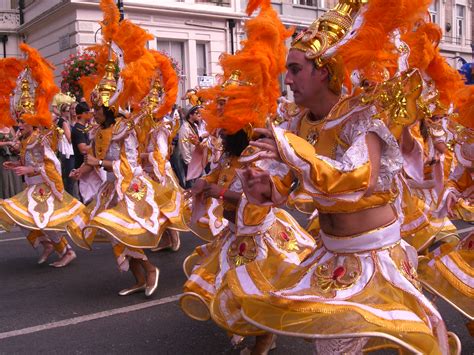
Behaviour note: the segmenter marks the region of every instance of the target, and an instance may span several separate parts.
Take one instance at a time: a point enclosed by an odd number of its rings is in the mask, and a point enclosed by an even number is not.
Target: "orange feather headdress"
[[[349,87],[348,73],[358,70],[364,78],[371,81],[380,82],[387,79],[387,74],[393,74],[397,67],[397,52],[392,40],[394,30],[409,30],[414,24],[427,10],[431,0],[339,0],[338,4],[318,19],[306,30],[296,37],[291,46],[292,49],[303,51],[307,59],[314,61],[315,65],[320,68],[324,66],[328,69],[331,75],[330,88],[334,93],[340,93],[342,83]]]
[[[26,59],[10,58],[0,60],[0,76],[3,80],[0,92],[0,124],[7,126],[15,125],[15,118],[20,118],[33,126],[49,128],[52,124],[52,117],[49,106],[54,96],[59,90],[54,81],[53,65],[45,60],[37,50],[23,43],[19,47],[26,54]]]
[[[154,38],[147,31],[127,20],[120,21],[119,12],[114,0],[100,0],[100,6],[104,14],[101,24],[103,43],[87,49],[96,54],[97,73],[92,76],[80,78],[80,83],[87,101],[92,95],[95,101],[91,104],[117,107],[131,105],[136,105],[148,94],[149,86],[141,74],[147,73],[147,78],[149,73],[153,71],[153,65],[146,65],[153,62],[151,55],[146,48],[146,42]],[[115,80],[116,62],[119,61],[119,80]],[[136,68],[142,68],[139,75]],[[136,65],[130,66],[134,61]]]
[[[287,50],[284,41],[291,36],[292,30],[286,29],[271,6],[270,0],[253,0],[248,3],[247,12],[249,16],[259,5],[262,11],[254,18],[247,20],[245,27],[247,38],[243,43],[243,48],[234,55],[223,54],[220,59],[220,64],[223,69],[223,78],[228,78],[225,82],[208,89],[199,90],[198,95],[208,102],[202,111],[202,115],[210,131],[219,128],[224,129],[227,134],[233,134],[246,127],[263,127],[268,116],[275,113],[277,105],[277,99],[280,95],[278,76],[284,72]],[[225,100],[223,110],[219,108],[218,100]]]
[[[458,99],[458,103],[457,108],[458,114],[452,116],[453,121],[454,120],[463,126],[469,128],[474,131],[474,86],[467,85],[462,88],[456,92]]]

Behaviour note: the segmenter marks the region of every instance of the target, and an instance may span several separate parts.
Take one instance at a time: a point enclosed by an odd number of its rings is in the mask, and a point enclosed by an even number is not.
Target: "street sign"
[[[198,86],[202,88],[207,87],[212,87],[214,84],[214,77],[210,76],[199,76],[197,77],[198,81]]]

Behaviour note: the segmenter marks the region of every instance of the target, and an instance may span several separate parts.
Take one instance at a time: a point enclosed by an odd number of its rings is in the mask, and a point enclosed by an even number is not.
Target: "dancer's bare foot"
[[[43,251],[37,263],[40,264],[41,264],[45,263],[48,258],[54,250],[53,244],[51,242],[47,241],[44,241],[40,243],[43,245]]]
[[[61,268],[66,266],[77,257],[75,252],[71,249],[66,252],[66,253],[61,259],[49,265],[56,268]]]

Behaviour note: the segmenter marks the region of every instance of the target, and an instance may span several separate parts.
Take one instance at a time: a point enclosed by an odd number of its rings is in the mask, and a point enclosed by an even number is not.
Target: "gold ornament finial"
[[[35,110],[34,103],[34,98],[31,96],[30,91],[30,84],[28,79],[25,78],[21,80],[21,85],[20,87],[21,91],[20,98],[17,105],[17,111],[21,113],[28,113],[33,114]]]
[[[241,72],[240,70],[233,70],[230,76],[221,86],[222,90],[229,86],[252,86],[253,84],[247,81],[240,80]]]
[[[100,81],[97,88],[98,88],[99,97],[103,106],[109,107],[109,103],[110,99],[117,89],[117,82],[114,75],[115,71],[115,60],[109,59],[105,66],[105,73],[103,77]]]
[[[323,56],[330,48],[342,40],[350,30],[353,24],[355,16],[363,5],[369,2],[367,0],[339,0],[339,3],[332,9],[328,11],[312,23],[308,29],[298,35],[292,43],[291,48],[297,49],[305,52],[306,59],[313,60],[320,67],[325,64]]]
[[[163,88],[161,84],[160,78],[156,78],[153,83],[152,88],[146,99],[146,109],[147,109],[149,113],[151,113],[159,106],[161,97],[163,92]]]

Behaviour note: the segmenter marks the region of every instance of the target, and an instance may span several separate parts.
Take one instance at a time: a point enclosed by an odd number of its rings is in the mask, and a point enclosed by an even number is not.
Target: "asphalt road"
[[[152,299],[146,299],[142,293],[125,297],[117,297],[117,291],[130,285],[134,281],[129,273],[122,273],[117,270],[110,245],[98,243],[92,252],[75,249],[79,257],[65,269],[55,269],[45,265],[39,267],[36,263],[38,255],[20,233],[0,233],[0,354],[83,354],[143,354],[147,353],[162,354],[238,354],[239,350],[232,349],[225,332],[210,322],[197,322],[186,317],[180,309],[177,301],[186,277],[182,270],[182,262],[201,241],[189,233],[182,235],[182,247],[177,253],[169,252],[149,253],[149,257],[161,269],[159,289]],[[465,328],[466,319],[442,301],[436,300],[437,304],[450,330],[458,334],[463,344],[463,354],[474,354],[474,342]],[[270,354],[311,354],[312,348],[309,343],[295,338],[279,337],[277,348]],[[378,352],[382,354],[390,354],[395,352]],[[250,338],[245,344],[251,344]]]

